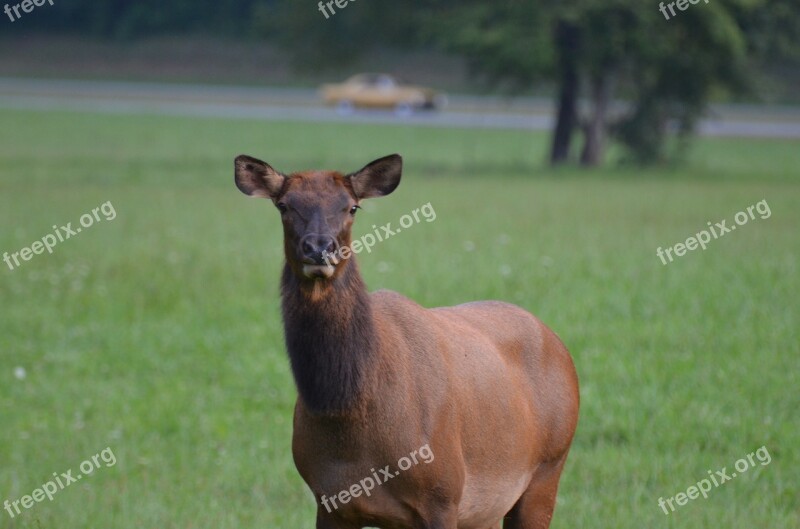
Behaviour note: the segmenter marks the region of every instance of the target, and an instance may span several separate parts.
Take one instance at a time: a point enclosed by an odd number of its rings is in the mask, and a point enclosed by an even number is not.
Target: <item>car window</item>
[[[391,88],[395,87],[396,83],[394,79],[387,75],[380,75],[376,81],[376,85],[380,88],[384,89]]]

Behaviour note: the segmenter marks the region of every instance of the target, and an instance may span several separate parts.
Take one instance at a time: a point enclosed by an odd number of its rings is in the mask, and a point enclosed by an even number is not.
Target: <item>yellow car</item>
[[[351,77],[342,83],[321,85],[320,93],[325,103],[329,105],[335,105],[340,113],[349,114],[357,108],[387,108],[394,109],[399,115],[408,115],[419,109],[427,109],[442,108],[446,103],[446,97],[433,89],[417,86],[401,84],[397,79],[387,74],[359,74]]]

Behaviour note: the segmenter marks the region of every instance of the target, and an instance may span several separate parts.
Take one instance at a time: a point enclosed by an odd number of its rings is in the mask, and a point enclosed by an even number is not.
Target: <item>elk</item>
[[[363,527],[423,529],[497,529],[548,528],[554,509],[558,484],[577,424],[579,403],[577,375],[570,354],[555,333],[522,308],[495,300],[428,309],[390,290],[368,293],[355,259],[330,259],[340,247],[350,245],[354,218],[362,200],[388,195],[400,185],[403,159],[397,154],[377,159],[356,172],[310,171],[282,174],[261,160],[244,155],[235,158],[235,184],[246,195],[271,199],[282,216],[285,258],[280,290],[286,346],[298,395],[294,413],[292,452],[296,468],[317,499],[316,529],[354,529]],[[422,445],[429,447],[432,460],[396,474],[364,495],[352,487]],[[335,510],[321,502],[338,497]]]

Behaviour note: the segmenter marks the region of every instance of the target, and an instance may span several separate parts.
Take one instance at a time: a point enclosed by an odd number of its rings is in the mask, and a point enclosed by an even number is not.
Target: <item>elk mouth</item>
[[[303,261],[302,272],[307,278],[314,279],[328,279],[332,277],[335,272],[337,266],[340,262],[337,254],[325,253],[321,262],[317,260],[307,258]]]
[[[327,279],[333,276],[336,267],[332,264],[324,264],[320,265],[316,264],[304,264],[302,268],[303,273],[307,278],[314,279]]]

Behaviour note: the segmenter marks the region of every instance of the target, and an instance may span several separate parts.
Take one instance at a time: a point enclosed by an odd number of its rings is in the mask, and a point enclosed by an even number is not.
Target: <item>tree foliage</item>
[[[221,35],[239,35],[252,33],[252,15],[257,5],[273,5],[275,0],[172,0],[165,2],[158,0],[55,0],[53,8],[38,9],[35,16],[25,17],[24,28],[11,26],[10,30],[37,30],[58,31],[103,38],[126,39],[152,35],[194,32]]]
[[[447,48],[469,56],[474,67],[487,74],[491,81],[505,78],[527,84],[542,75],[555,79],[559,86],[559,111],[552,157],[554,163],[568,159],[573,131],[582,131],[585,141],[581,161],[589,166],[600,163],[609,131],[627,147],[631,159],[646,162],[669,158],[667,138],[672,130],[681,138],[690,133],[714,93],[742,94],[749,88],[748,39],[756,37],[746,31],[760,25],[751,22],[750,27],[740,22],[755,9],[734,0],[695,4],[667,20],[654,3],[631,2],[627,0],[575,0],[557,1],[516,0],[504,3],[505,8],[493,10],[493,17],[469,15],[474,12],[483,13],[483,2],[477,0],[439,1],[434,8],[440,12],[457,11],[463,15],[448,17],[457,21],[458,30],[439,33],[439,38]],[[528,32],[529,59],[511,63],[496,51],[517,46],[520,32]],[[783,54],[793,47],[784,39],[771,38],[761,48],[780,49]],[[611,103],[616,97],[630,102],[628,110],[620,115],[611,111]],[[488,38],[479,36],[487,22],[502,30]],[[576,94],[580,94],[587,103],[585,111],[579,112]],[[756,34],[773,25],[765,19]]]

